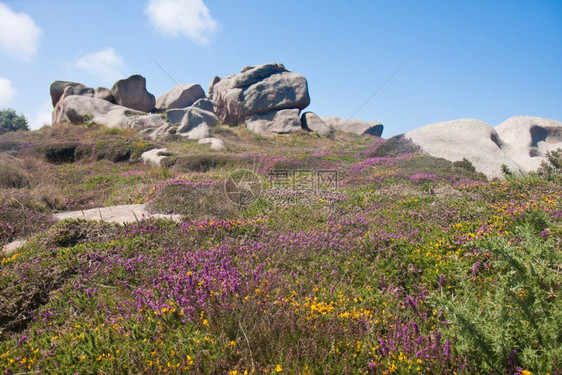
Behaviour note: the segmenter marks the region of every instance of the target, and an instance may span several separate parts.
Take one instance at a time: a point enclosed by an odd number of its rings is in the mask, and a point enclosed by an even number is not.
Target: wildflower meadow
[[[0,245],[25,236],[30,241],[14,253],[3,255],[0,262],[0,373],[5,374],[53,373],[64,374],[479,374],[562,374],[562,179],[556,169],[490,181],[465,164],[432,158],[406,146],[407,140],[385,140],[338,134],[335,139],[320,139],[312,134],[265,139],[225,127],[221,133],[232,151],[219,153],[173,138],[165,146],[186,156],[152,168],[135,160],[135,151],[162,145],[141,143],[128,133],[112,133],[113,142],[132,152],[129,160],[110,160],[88,147],[89,154],[70,162],[54,163],[42,158],[38,140],[17,133],[0,137],[0,146],[30,160],[19,168],[30,182],[20,187],[3,187],[0,193]],[[56,211],[139,202],[147,203],[155,212],[182,214],[182,221],[141,217],[135,223],[115,224],[71,220],[57,221],[50,216]],[[276,190],[268,176],[275,170],[337,171],[337,181],[330,185],[305,191],[292,185]],[[246,206],[234,205],[225,194],[224,182],[233,171],[249,170],[263,181],[262,192]],[[77,145],[90,144],[90,138],[108,131],[94,127],[64,135]],[[50,188],[62,195],[53,205],[38,193],[47,186],[39,181],[49,181]],[[53,131],[40,137],[49,142],[60,136]],[[293,195],[300,199],[284,201],[280,198]]]

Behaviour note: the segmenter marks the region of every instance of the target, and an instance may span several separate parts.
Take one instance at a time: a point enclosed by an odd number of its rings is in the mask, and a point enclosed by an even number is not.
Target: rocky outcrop
[[[465,158],[473,164],[477,171],[484,173],[488,177],[502,177],[502,164],[508,166],[511,171],[516,172],[536,170],[545,159],[546,152],[562,147],[562,123],[558,121],[534,117],[518,116],[507,120],[495,128],[481,121],[473,119],[462,119],[431,124],[405,134],[413,143],[419,146],[421,150],[433,156],[439,157],[452,161],[458,161]]]
[[[309,105],[310,101],[307,82],[303,75],[287,71],[282,64],[271,63],[253,67],[247,67],[239,74],[232,75],[218,80],[215,78],[209,89],[211,94],[215,112],[222,121],[228,124],[235,125],[242,122],[250,116],[265,114],[269,112],[288,109],[304,109]]]
[[[73,87],[71,88],[77,87],[79,92],[83,90],[89,92],[91,91],[91,97],[93,97],[94,90],[83,85],[79,83],[67,81],[54,81],[50,86],[50,94],[52,102],[53,108],[58,103],[64,92],[67,87]]]
[[[524,116],[518,116],[510,118],[499,125],[495,129],[498,135],[504,144],[503,150],[506,155],[522,167],[523,170],[535,170],[539,168],[545,157],[547,152],[552,151],[558,148],[562,148],[562,122],[554,120],[536,117]]]
[[[321,117],[323,121],[334,129],[344,132],[351,133],[359,135],[369,135],[374,136],[381,137],[384,129],[383,125],[381,123],[372,121],[365,121],[354,119],[345,119],[338,117]]]
[[[147,115],[136,116],[128,118],[127,123],[129,127],[140,130],[147,129],[155,129],[167,124],[166,120],[162,116],[158,114],[145,114]]]
[[[114,99],[113,95],[109,89],[103,87],[99,87],[94,90],[94,96],[92,97],[108,101],[112,103],[114,103]]]
[[[174,109],[166,111],[166,123],[150,134],[153,139],[168,134],[176,134],[191,139],[199,139],[211,137],[211,129],[219,124],[219,120],[216,115],[211,112],[200,109],[192,106],[184,109]]]
[[[155,107],[155,97],[146,90],[146,79],[140,75],[133,75],[128,78],[117,81],[112,87],[111,92],[115,100],[115,104],[139,111],[148,112],[152,111]]]
[[[329,137],[333,135],[333,129],[329,126],[316,114],[312,112],[306,112],[301,115],[301,120],[302,128],[306,130],[318,133],[319,135]]]
[[[113,103],[114,99],[109,89],[102,87],[94,88],[86,86],[80,83],[65,81],[54,81],[50,87],[50,91],[53,107],[57,107],[55,105],[67,96],[76,95],[85,96],[95,98],[102,99]]]
[[[146,164],[154,166],[160,166],[163,159],[170,156],[171,155],[166,148],[162,148],[158,149],[155,149],[147,151],[141,154],[141,160]]]
[[[119,127],[121,128],[129,126],[129,120],[134,116],[140,116],[145,114],[143,112],[135,111],[128,108],[116,105],[104,100],[85,96],[72,95],[64,98],[57,104],[57,110],[54,114],[53,123],[56,124],[63,123],[82,124],[86,120],[90,120],[95,123],[104,125],[110,127]]]
[[[159,96],[156,102],[156,109],[163,111],[168,109],[183,108],[193,105],[197,100],[205,97],[205,94],[202,88],[199,84],[185,84],[176,86],[171,90]]]
[[[213,127],[218,125],[219,121],[218,117],[214,113],[207,111],[194,107],[187,107],[189,108],[168,110],[166,113],[166,118],[169,123],[174,124],[184,124],[188,123],[192,125],[196,125],[202,122],[206,122],[209,126]]]
[[[49,89],[54,107],[53,124],[64,122],[78,124],[88,120],[111,127],[131,127],[152,138],[175,134],[192,139],[211,138],[211,129],[221,121],[230,125],[245,124],[249,130],[265,136],[293,133],[303,129],[329,137],[333,135],[333,128],[358,134],[382,135],[382,124],[355,120],[348,121],[337,118],[322,119],[315,114],[308,112],[299,117],[300,111],[308,106],[310,102],[307,81],[304,76],[287,70],[282,64],[270,63],[261,65],[244,67],[240,73],[221,78],[215,77],[210,84],[207,98],[200,84],[178,85],[156,99],[146,88],[146,79],[140,75],[134,75],[116,82],[110,90],[103,88],[94,89],[76,82],[54,81]],[[165,115],[147,114],[148,112],[165,113]]]
[[[302,128],[298,109],[287,109],[289,110],[272,111],[267,113],[250,116],[245,119],[247,129],[260,135],[268,136],[293,133],[302,130]]]
[[[177,134],[191,139],[201,139],[210,137],[212,127],[218,125],[219,121],[217,117],[213,113],[196,108],[191,107],[186,109],[185,113],[176,131]]]
[[[224,142],[220,139],[210,137],[212,138],[207,138],[199,139],[198,142],[200,144],[209,144],[211,149],[214,150],[226,150],[227,148]]]
[[[198,108],[210,112],[214,112],[214,109],[213,104],[211,100],[207,98],[201,98],[191,105],[191,107]]]

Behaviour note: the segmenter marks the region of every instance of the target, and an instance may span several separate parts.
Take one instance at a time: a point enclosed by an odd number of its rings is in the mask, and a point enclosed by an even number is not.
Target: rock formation
[[[95,89],[84,85],[80,83],[65,81],[54,81],[50,87],[50,92],[53,108],[58,103],[63,96],[76,95],[80,95],[84,96],[93,97],[113,102],[113,97],[111,93],[107,88],[99,87]]]
[[[210,86],[215,113],[224,123],[235,125],[249,121],[255,121],[255,116],[282,110],[295,109],[300,110],[306,108],[310,102],[307,80],[303,76],[289,71],[281,64],[272,63],[253,67],[243,68],[241,73],[219,79],[215,78]],[[261,131],[266,131],[267,127],[262,122],[259,127]],[[275,117],[275,114],[267,114],[264,118]],[[276,132],[272,129],[271,134]],[[271,128],[276,129],[277,125]],[[283,128],[283,133],[287,130]]]
[[[322,136],[330,137],[333,136],[333,128],[328,125],[316,114],[312,112],[306,112],[302,114],[301,119],[302,128],[306,130],[315,132]]]
[[[287,110],[271,111],[266,113],[253,115],[246,118],[246,125],[249,130],[260,135],[287,134],[302,130],[299,114],[299,109],[285,109]]]
[[[152,165],[153,166],[160,166],[163,159],[170,156],[171,155],[166,148],[160,148],[158,149],[153,149],[145,152],[141,154],[141,160],[146,164]]]
[[[194,104],[197,100],[205,97],[205,94],[202,88],[199,84],[184,84],[176,86],[171,90],[159,96],[156,102],[156,109],[163,111],[170,109],[181,108],[185,108]]]
[[[516,116],[510,118],[499,125],[495,129],[500,138],[506,146],[503,149],[504,153],[519,165],[524,170],[536,170],[542,162],[546,153],[562,147],[562,122],[543,118],[524,116]]]
[[[356,120],[358,119],[345,119],[338,117],[322,117],[321,119],[328,125],[335,129],[344,132],[351,133],[359,135],[370,135],[380,137],[382,136],[383,129],[383,125],[379,122]]]
[[[155,107],[155,97],[146,90],[146,79],[140,75],[133,75],[127,78],[117,81],[113,86],[111,90],[116,104],[143,112],[151,112]]]
[[[342,126],[343,120],[334,120],[330,124],[310,111],[300,116],[300,111],[310,104],[307,80],[302,75],[288,71],[282,64],[270,63],[257,66],[247,66],[238,73],[223,78],[215,77],[210,84],[208,97],[199,84],[188,84],[178,85],[156,99],[146,88],[146,79],[138,74],[116,82],[111,89],[100,87],[95,89],[76,82],[56,81],[51,84],[50,90],[53,106],[53,124],[66,122],[79,124],[87,120],[110,127],[131,127],[154,139],[171,134],[179,135],[189,139],[202,139],[211,138],[212,128],[222,122],[231,125],[245,124],[249,130],[265,136],[293,133],[304,130],[313,131],[322,136],[333,136],[333,128],[358,134],[382,135],[382,124],[354,120]],[[219,147],[215,141],[210,141],[213,147]]]
[[[534,117],[518,116],[507,120],[495,128],[481,121],[473,119],[462,119],[431,124],[409,132],[404,135],[427,153],[433,156],[442,158],[452,161],[458,161],[465,158],[473,164],[477,171],[481,172],[490,178],[502,176],[501,166],[505,164],[513,172],[529,171],[537,169],[545,158],[547,151],[562,147],[562,123],[558,121]]]
[[[110,127],[129,127],[129,120],[133,118],[132,116],[140,116],[145,115],[145,113],[121,106],[116,105],[102,99],[92,98],[87,96],[71,95],[65,97],[58,102],[53,113],[53,124],[64,123],[81,124],[88,120]]]

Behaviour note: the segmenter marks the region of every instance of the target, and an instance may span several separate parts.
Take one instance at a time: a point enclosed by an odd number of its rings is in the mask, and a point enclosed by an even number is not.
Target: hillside
[[[28,244],[2,256],[0,285],[0,369],[7,373],[290,373],[458,373],[560,373],[562,354],[561,254],[562,236],[562,185],[556,169],[490,182],[467,161],[453,162],[422,154],[418,147],[401,137],[386,139],[337,131],[329,138],[303,130],[274,138],[255,134],[242,127],[217,125],[212,134],[227,147],[220,151],[172,134],[154,141],[129,129],[110,129],[94,124],[46,127],[38,131],[9,133],[0,136],[0,246],[19,238],[29,238]],[[183,215],[181,221],[140,217],[126,224],[76,220],[55,221],[53,213],[126,204],[145,204],[151,213]],[[140,156],[147,150],[166,148],[159,166],[143,163]]]

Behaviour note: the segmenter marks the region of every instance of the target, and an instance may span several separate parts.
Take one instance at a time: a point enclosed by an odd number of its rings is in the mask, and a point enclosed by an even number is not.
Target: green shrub
[[[8,132],[22,130],[26,131],[29,130],[27,118],[22,114],[18,114],[12,109],[5,109],[0,112],[0,134]]]
[[[453,168],[459,169],[461,170],[475,173],[476,171],[475,167],[473,165],[470,161],[465,158],[464,157],[461,161],[457,161],[453,162]]]
[[[539,175],[544,177],[551,181],[554,181],[558,179],[562,178],[562,150],[560,147],[559,149],[552,151],[547,152],[546,157],[547,160],[542,163],[538,171]]]
[[[547,231],[537,234],[537,229],[547,224],[542,215],[530,213],[515,229],[515,235],[521,242],[510,243],[507,239],[490,237],[477,242],[475,246],[482,252],[487,252],[491,254],[490,264],[496,277],[492,288],[485,291],[473,281],[473,277],[466,276],[460,281],[461,285],[451,298],[442,297],[436,298],[436,307],[443,309],[447,318],[451,320],[451,335],[458,338],[458,350],[471,354],[473,358],[478,358],[478,363],[473,364],[483,373],[501,373],[507,368],[513,370],[518,366],[544,373],[551,371],[562,358],[562,300],[558,295],[562,287],[562,278],[559,267],[562,262],[562,254],[557,247],[556,238],[546,235]],[[464,274],[473,275],[478,271],[474,267]]]

